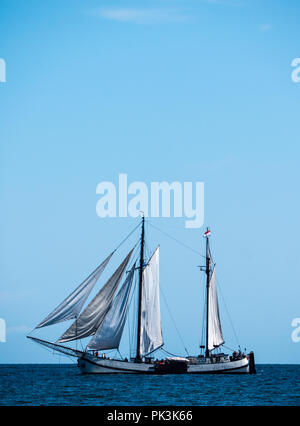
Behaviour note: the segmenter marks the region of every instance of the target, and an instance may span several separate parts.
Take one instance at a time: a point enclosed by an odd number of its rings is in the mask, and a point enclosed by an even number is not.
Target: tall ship
[[[168,356],[159,360],[155,357],[156,352],[164,348],[160,306],[159,265],[159,245],[147,260],[145,253],[145,218],[141,217],[141,237],[92,300],[85,306],[89,295],[117,250],[113,251],[77,288],[42,321],[36,326],[34,330],[73,320],[69,327],[55,343],[33,336],[31,332],[27,337],[33,341],[54,351],[77,359],[78,367],[83,374],[240,374],[255,374],[255,366],[254,353],[245,354],[241,350],[235,351],[230,355],[223,353],[222,348],[225,343],[223,336],[219,310],[216,274],[216,266],[212,258],[210,247],[210,229],[204,235],[206,242],[205,265],[199,268],[206,274],[206,288],[204,312],[205,345],[200,346],[202,353],[194,356]],[[120,344],[128,314],[133,291],[137,291],[135,319],[135,355],[124,359],[119,351]],[[78,350],[77,342],[89,337],[86,347]],[[106,352],[115,349],[118,355],[112,358],[107,356]],[[68,346],[69,342],[76,342],[76,346]]]

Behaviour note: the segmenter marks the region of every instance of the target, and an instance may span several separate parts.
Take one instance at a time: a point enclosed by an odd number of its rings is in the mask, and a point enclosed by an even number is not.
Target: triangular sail
[[[120,341],[122,336],[127,314],[129,298],[133,279],[134,276],[135,264],[134,264],[118,294],[115,298],[108,313],[107,314],[96,333],[87,347],[87,349],[94,350],[101,350],[116,349],[119,347]]]
[[[59,339],[57,343],[62,343],[87,337],[93,335],[98,329],[109,309],[114,296],[133,251],[131,250],[124,260],[104,286],[98,293],[85,309],[79,317]]]
[[[217,292],[216,275],[216,268],[214,267],[210,280],[209,285],[209,301],[208,324],[208,350],[212,350],[220,346],[224,343],[220,318],[218,300]]]
[[[155,251],[143,272],[142,293],[141,329],[140,342],[140,353],[142,357],[149,354],[159,348],[163,345],[163,340],[161,326],[160,301],[159,286],[159,246]]]
[[[35,328],[39,328],[47,326],[52,325],[72,319],[76,318],[80,313],[81,310],[91,291],[107,265],[113,254],[112,252],[73,292],[54,310]]]

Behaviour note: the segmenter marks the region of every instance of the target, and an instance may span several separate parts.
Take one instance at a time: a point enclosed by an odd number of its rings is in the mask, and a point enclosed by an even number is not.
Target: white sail
[[[214,267],[210,280],[209,287],[209,296],[208,329],[208,349],[212,350],[218,347],[224,343],[220,318],[218,300],[217,292],[216,275],[216,268]]]
[[[91,350],[105,350],[118,348],[120,343],[126,319],[128,307],[128,303],[135,269],[135,264],[134,264],[119,292],[112,303],[111,307],[97,331],[93,337],[87,348]]]
[[[107,265],[113,254],[112,252],[79,286],[53,311],[35,328],[40,328],[76,318],[79,314],[85,302],[97,281],[100,277],[102,273]]]
[[[79,317],[59,339],[57,343],[61,343],[84,338],[92,335],[96,332],[108,311],[114,296],[133,251],[133,249],[127,256],[104,286],[98,293],[85,309]]]
[[[143,272],[142,293],[141,327],[140,344],[140,351],[142,357],[154,351],[163,345],[163,340],[161,326],[160,301],[159,286],[159,246],[155,251]]]

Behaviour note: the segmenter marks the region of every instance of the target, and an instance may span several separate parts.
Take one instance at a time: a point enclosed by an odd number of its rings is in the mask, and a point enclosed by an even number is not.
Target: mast
[[[136,361],[141,361],[140,347],[141,331],[141,326],[142,304],[142,284],[143,276],[144,254],[144,248],[145,220],[144,216],[143,214],[142,221],[142,229],[141,238],[140,253],[140,257],[139,278],[139,294],[138,315],[138,319],[137,340],[137,346],[136,357]]]
[[[208,227],[207,229],[206,236],[206,289],[206,349],[205,356],[208,358],[210,355],[209,346],[208,348],[209,330],[209,297],[210,277],[210,253],[209,240],[209,236],[210,232]]]
[[[76,345],[76,351],[77,349],[77,321],[78,317],[76,314],[75,319],[75,327],[76,325],[75,333],[76,341],[75,339]]]

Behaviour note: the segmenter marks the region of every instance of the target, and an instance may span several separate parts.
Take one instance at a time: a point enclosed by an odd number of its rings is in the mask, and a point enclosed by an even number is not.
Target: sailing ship
[[[228,356],[220,350],[224,344],[218,301],[216,274],[216,266],[213,262],[210,247],[210,229],[205,233],[206,245],[205,265],[201,269],[206,275],[205,331],[206,343],[199,348],[206,352],[195,356],[169,356],[160,360],[154,359],[154,353],[164,346],[161,321],[159,278],[159,245],[149,259],[145,259],[145,219],[143,215],[141,223],[141,236],[137,244],[139,252],[135,261],[131,260],[134,249],[132,249],[90,303],[83,309],[88,297],[116,250],[111,253],[70,295],[34,329],[38,329],[70,320],[74,321],[55,343],[28,335],[29,339],[41,345],[68,356],[75,357],[81,372],[85,374],[121,374],[199,374],[246,373],[255,374],[255,363],[253,351],[246,355],[239,350]],[[129,358],[122,358],[119,348],[128,314],[134,276],[138,284],[137,323],[135,354]],[[66,346],[66,342],[77,341],[89,337],[91,338],[84,350]],[[120,356],[108,358],[104,351],[117,349]],[[118,289],[122,281],[122,286]]]

